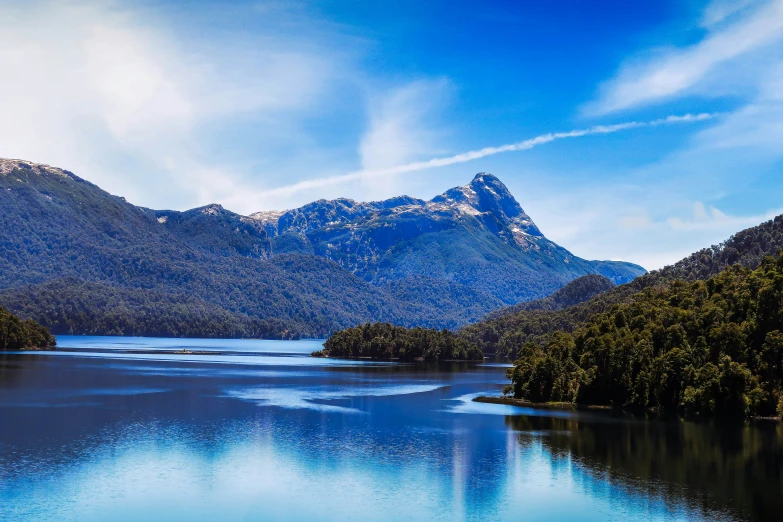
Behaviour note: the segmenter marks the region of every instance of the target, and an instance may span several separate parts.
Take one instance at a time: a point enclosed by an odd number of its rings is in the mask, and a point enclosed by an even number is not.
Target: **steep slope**
[[[461,329],[460,335],[479,346],[486,353],[494,353],[514,357],[520,347],[530,340],[543,346],[556,331],[571,332],[582,322],[618,303],[624,302],[639,292],[647,288],[663,286],[674,280],[695,281],[714,276],[728,266],[736,264],[752,268],[757,267],[765,256],[778,254],[783,247],[783,215],[772,220],[740,232],[718,245],[703,249],[672,265],[639,277],[628,283],[599,294],[585,302],[554,311],[540,310],[525,310],[492,316],[485,320]]]
[[[630,263],[585,261],[547,239],[502,183],[492,174],[478,173],[468,185],[454,188],[428,201],[403,196],[380,202],[361,203],[346,199],[318,201],[284,213],[259,213],[249,216],[262,224],[276,240],[333,260],[364,279],[378,285],[415,276],[458,283],[492,296],[504,304],[512,304],[548,295],[576,277],[592,273],[602,274],[618,284],[627,282],[646,271]]]

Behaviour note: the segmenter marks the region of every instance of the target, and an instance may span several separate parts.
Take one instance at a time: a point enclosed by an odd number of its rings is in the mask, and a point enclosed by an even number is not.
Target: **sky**
[[[0,157],[25,159],[64,168],[135,204],[158,209],[186,209],[216,202],[237,213],[293,208],[321,198],[383,199],[403,194],[428,199],[454,186],[467,184],[477,172],[491,172],[502,180],[546,236],[583,258],[633,261],[654,270],[783,212],[783,0],[495,1],[257,1],[0,1]]]

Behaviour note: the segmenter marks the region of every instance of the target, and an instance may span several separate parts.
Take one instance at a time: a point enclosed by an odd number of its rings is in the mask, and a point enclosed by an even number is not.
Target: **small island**
[[[483,360],[483,353],[475,344],[458,337],[450,331],[420,328],[405,328],[386,323],[367,323],[356,327],[344,329],[333,334],[325,343],[322,351],[312,352],[314,357],[363,358],[381,360],[422,361],[456,360],[463,361],[474,361]]]

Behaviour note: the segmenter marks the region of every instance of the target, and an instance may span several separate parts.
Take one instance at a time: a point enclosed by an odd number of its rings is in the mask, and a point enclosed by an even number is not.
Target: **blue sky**
[[[215,202],[240,213],[295,207],[319,198],[379,199],[401,194],[427,198],[469,181],[477,171],[491,171],[505,183],[546,235],[582,257],[632,260],[652,270],[783,211],[783,1],[714,1],[386,2],[33,2],[0,2],[0,115],[0,156],[32,160],[66,168],[133,203],[156,208],[184,209]]]

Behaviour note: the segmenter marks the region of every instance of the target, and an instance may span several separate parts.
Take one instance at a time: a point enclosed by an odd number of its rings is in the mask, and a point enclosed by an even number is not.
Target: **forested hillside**
[[[650,287],[604,312],[594,315],[572,333],[558,332],[543,346],[528,341],[522,348],[519,359],[509,374],[512,381],[511,389],[516,397],[538,402],[560,401],[628,408],[654,408],[661,412],[679,412],[699,416],[770,416],[783,409],[783,258],[768,257],[755,269],[735,265],[708,279],[689,283],[679,280],[661,286]]]
[[[55,345],[55,339],[52,337],[47,329],[31,320],[22,320],[9,312],[0,306],[0,351],[5,350],[17,350],[51,348]]]
[[[509,307],[505,307],[488,314],[487,320],[522,311],[533,311],[537,310],[550,311],[559,310],[563,308],[584,302],[599,294],[609,290],[616,286],[611,280],[599,274],[588,274],[572,281],[549,296],[541,299],[525,302]]]
[[[462,337],[477,344],[486,353],[515,357],[519,349],[528,341],[544,346],[553,334],[558,331],[571,332],[582,322],[618,303],[624,302],[646,288],[662,286],[674,280],[694,281],[715,275],[728,266],[736,264],[752,268],[758,266],[765,255],[777,255],[783,247],[783,215],[774,219],[736,234],[723,243],[699,251],[673,265],[641,276],[630,282],[599,294],[585,302],[557,310],[523,310],[494,317],[466,327],[459,332]]]

